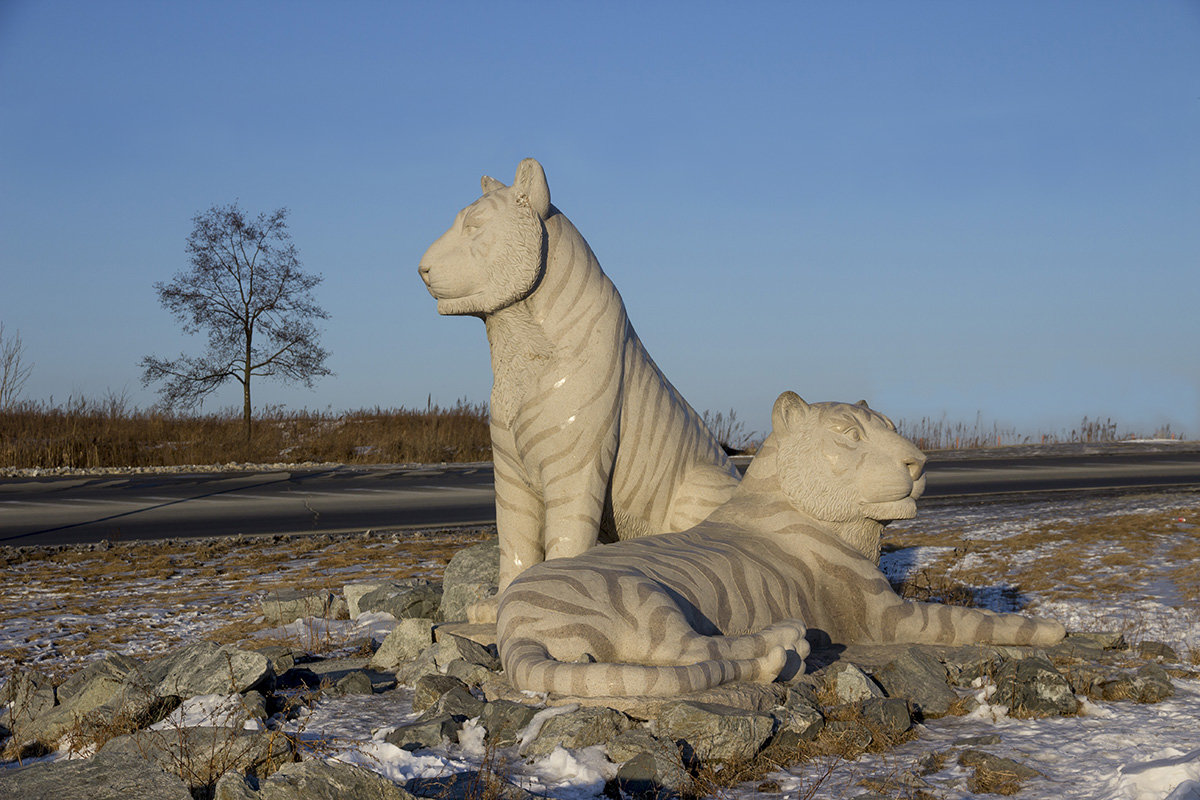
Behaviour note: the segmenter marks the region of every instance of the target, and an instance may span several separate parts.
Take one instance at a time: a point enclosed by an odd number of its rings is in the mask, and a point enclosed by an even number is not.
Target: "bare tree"
[[[33,365],[24,362],[24,347],[18,330],[10,336],[5,335],[4,324],[0,321],[0,409],[7,408],[13,404],[19,396],[32,370]]]
[[[186,243],[191,269],[177,273],[170,282],[154,284],[161,303],[181,322],[185,333],[207,332],[208,348],[200,357],[183,354],[171,361],[148,355],[141,360],[143,385],[163,381],[158,391],[167,408],[192,408],[227,381],[238,381],[243,387],[243,413],[248,443],[251,431],[251,380],[257,376],[299,382],[311,387],[314,378],[331,374],[324,364],[329,353],[318,345],[319,332],[313,321],[329,317],[315,302],[310,291],[322,281],[322,277],[301,271],[296,248],[287,229],[285,208],[251,219],[235,204],[214,207],[194,217],[194,228]]]

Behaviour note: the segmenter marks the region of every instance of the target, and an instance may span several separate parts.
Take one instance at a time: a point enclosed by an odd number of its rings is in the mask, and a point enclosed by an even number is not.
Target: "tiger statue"
[[[539,564],[520,575],[500,598],[497,633],[501,662],[516,689],[580,696],[668,696],[710,688],[727,682],[788,680],[801,670],[811,642],[837,643],[1048,644],[1061,640],[1066,630],[1056,622],[1009,614],[905,600],[898,596],[878,568],[879,536],[888,521],[915,517],[917,499],[924,490],[924,454],[897,433],[890,420],[862,404],[808,403],[787,391],[773,404],[772,431],[730,500],[691,530],[608,545],[575,557]]]
[[[629,322],[621,297],[578,230],[552,203],[543,167],[534,159],[522,160],[511,188],[486,175],[481,181],[483,196],[459,212],[453,224],[424,254],[418,270],[442,314],[477,316],[485,321],[494,377],[490,408],[500,560],[499,587],[501,591],[523,570],[546,559],[575,556],[602,542],[682,530],[697,524],[731,496],[740,476],[706,425],[655,365]],[[494,597],[468,609],[472,622],[495,622]]]

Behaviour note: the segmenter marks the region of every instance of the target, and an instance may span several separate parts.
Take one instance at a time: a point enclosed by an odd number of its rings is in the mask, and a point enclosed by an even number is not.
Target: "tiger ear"
[[[859,401],[855,405],[869,410],[868,402],[864,399]]]
[[[787,432],[797,429],[810,410],[810,406],[798,395],[791,391],[785,391],[775,401],[772,412],[772,422],[773,430],[779,432]]]
[[[518,199],[523,196],[533,210],[544,220],[548,215],[551,203],[548,185],[544,171],[539,162],[531,158],[526,158],[519,164],[513,186],[519,192]]]
[[[489,176],[485,175],[480,178],[482,194],[486,194],[492,191],[500,189],[507,188],[503,183]]]

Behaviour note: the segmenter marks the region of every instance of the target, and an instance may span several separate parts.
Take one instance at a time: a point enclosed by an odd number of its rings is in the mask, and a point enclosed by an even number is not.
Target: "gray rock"
[[[441,674],[435,662],[435,646],[431,645],[424,650],[417,658],[411,661],[401,661],[393,669],[397,682],[403,685],[413,686],[420,678],[430,674]]]
[[[443,592],[439,618],[446,621],[466,620],[466,607],[475,602],[497,594],[499,575],[499,550],[498,539],[491,540],[460,550],[449,562],[443,575]]]
[[[233,645],[217,645],[211,642],[197,642],[177,649],[144,665],[137,677],[138,683],[157,696],[172,695],[185,698],[200,695],[242,693],[252,689],[269,688],[275,677],[268,658],[260,653],[240,649]]]
[[[485,729],[487,741],[497,748],[512,746],[517,743],[517,734],[527,726],[537,712],[537,709],[524,704],[502,699],[496,699],[486,704],[479,715],[479,723]]]
[[[213,800],[349,800],[408,800],[412,795],[371,770],[343,763],[315,759],[285,764],[267,779],[259,782],[259,787],[256,791],[241,774],[232,772],[224,774],[217,784]]]
[[[193,800],[188,787],[178,776],[169,774],[138,756],[125,753],[106,753],[102,751],[91,759],[63,760],[8,770],[0,770],[0,800],[162,800]]]
[[[1174,694],[1174,688],[1169,676],[1161,666],[1155,663],[1148,663],[1134,672],[1122,672],[1116,675],[1111,675],[1097,684],[1098,693],[1103,699],[1109,701],[1132,700],[1139,703],[1158,703]]]
[[[826,683],[837,697],[840,703],[851,703],[875,697],[884,697],[885,693],[877,683],[856,666],[848,662],[840,662],[829,667],[824,674],[824,679]]]
[[[1088,640],[1092,642],[1102,650],[1124,650],[1129,647],[1122,633],[1118,632],[1073,632],[1068,635],[1068,640]]]
[[[405,790],[418,797],[436,798],[438,800],[478,800],[478,798],[495,798],[495,800],[540,800],[537,796],[510,783],[494,773],[487,771],[470,771],[432,778],[415,778],[408,781],[405,786]]]
[[[1,721],[11,729],[18,732],[26,725],[56,706],[56,695],[54,687],[49,677],[35,670],[21,670],[9,678],[0,697],[0,704],[12,704]]]
[[[913,708],[921,717],[932,718],[944,716],[958,697],[949,684],[947,671],[937,659],[927,651],[913,647],[875,673],[874,677],[889,697],[908,699],[912,704]]]
[[[395,585],[397,581],[378,580],[380,581],[358,582],[344,585],[342,593],[346,603],[348,614],[351,619],[357,618],[362,612],[359,606],[359,600],[364,596],[375,590],[388,585]]]
[[[259,692],[255,691],[249,691],[241,697],[241,704],[246,713],[247,719],[255,719],[264,720],[269,716],[267,712],[267,701],[265,696]]]
[[[1067,679],[1045,659],[1033,657],[1006,662],[996,674],[996,690],[991,702],[1008,706],[1014,716],[1039,717],[1075,714],[1078,710],[1078,702]]]
[[[270,663],[274,673],[278,676],[283,674],[295,667],[295,654],[291,647],[279,645],[274,645],[255,649],[254,652],[264,655]]]
[[[390,614],[397,619],[418,618],[436,618],[441,602],[441,587],[424,580],[415,580],[407,583],[396,582],[385,584],[362,596],[359,600],[360,613],[381,612]]]
[[[980,647],[962,647],[947,650],[942,657],[949,681],[953,686],[970,687],[977,678],[993,676],[1003,662],[1003,658],[994,648]]]
[[[75,673],[60,685],[56,690],[59,703],[67,704],[78,696],[88,692],[95,683],[103,683],[119,687],[136,676],[143,664],[140,660],[120,654],[111,654]],[[101,705],[102,701],[92,707]]]
[[[433,630],[434,622],[432,618],[407,618],[400,621],[385,638],[369,663],[375,669],[394,669],[404,662],[416,659],[433,644]]]
[[[443,695],[447,692],[457,688],[469,693],[469,688],[461,681],[453,677],[434,673],[423,676],[414,683],[414,692],[412,707],[414,711],[421,712],[430,707]]]
[[[838,743],[841,748],[850,751],[864,752],[874,741],[873,735],[868,727],[861,722],[853,720],[836,720],[827,721],[822,736]]]
[[[344,598],[324,589],[308,591],[286,589],[272,591],[262,598],[260,602],[262,611],[268,623],[278,625],[289,624],[300,618],[313,617],[336,619],[348,618],[348,608]]]
[[[1048,657],[1058,659],[1076,661],[1096,661],[1104,658],[1105,649],[1093,638],[1071,634],[1057,644],[1047,647],[1044,651]]]
[[[721,705],[688,701],[681,701],[667,706],[657,719],[658,730],[673,741],[681,743],[687,760],[731,762],[748,760],[761,750],[773,733],[775,722],[770,714],[743,710]]]
[[[859,712],[863,719],[870,724],[874,725],[891,736],[898,736],[908,731],[912,726],[912,722],[907,703],[903,698],[874,698],[861,702]]]
[[[621,733],[633,727],[634,723],[628,716],[614,709],[599,707],[582,707],[575,711],[551,717],[543,723],[536,737],[521,750],[523,756],[536,757],[547,755],[558,745],[571,750],[608,742]]]
[[[1146,640],[1139,643],[1137,647],[1138,654],[1144,658],[1148,658],[1172,662],[1176,662],[1180,660],[1178,655],[1174,649],[1164,643],[1150,640]]]
[[[164,771],[182,775],[192,789],[213,786],[221,775],[230,770],[267,774],[294,758],[291,743],[287,737],[271,732],[258,732],[227,728],[181,728],[165,730],[142,731],[111,740],[101,748],[100,755],[140,757]]]
[[[458,742],[458,733],[462,726],[462,721],[447,713],[439,715],[425,715],[419,720],[399,726],[391,732],[385,735],[385,741],[403,749],[412,751],[424,749],[431,749],[443,746],[445,742]]]
[[[445,674],[459,679],[469,686],[478,686],[486,682],[494,673],[482,666],[464,661],[460,659],[454,659],[445,665]]]
[[[373,693],[373,686],[369,675],[361,670],[355,670],[344,676],[334,684],[333,693],[337,695],[368,695]]]
[[[500,663],[494,646],[486,647],[469,639],[451,634],[438,635],[435,660],[439,668],[445,668],[451,661],[460,660],[479,666],[491,671],[496,671],[500,669]]]
[[[476,698],[466,687],[454,686],[437,698],[435,702],[425,710],[425,715],[432,716],[448,714],[461,721],[468,719],[479,717],[487,705],[486,701]]]
[[[1020,789],[1021,782],[1027,779],[1040,776],[1039,772],[1010,759],[993,755],[983,751],[970,749],[961,753],[957,763],[963,766],[974,768],[974,774],[968,779],[967,788],[971,791],[977,793],[1013,794]]]
[[[671,742],[656,736],[643,728],[633,728],[623,732],[607,743],[606,749],[609,760],[622,765],[616,776],[621,789],[630,794],[656,793],[658,789],[677,790],[689,783],[690,776],[683,764],[678,747]]]
[[[825,719],[818,709],[803,702],[795,702],[778,708],[771,712],[776,721],[775,732],[771,741],[771,746],[793,751],[801,742],[810,741],[816,738],[824,727]]]

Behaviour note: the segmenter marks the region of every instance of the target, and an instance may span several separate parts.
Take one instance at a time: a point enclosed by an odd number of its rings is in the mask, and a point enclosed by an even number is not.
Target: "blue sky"
[[[554,201],[583,232],[624,297],[633,323],[663,371],[698,409],[735,410],[750,429],[766,429],[771,401],[786,388],[812,400],[864,398],[893,417],[994,421],[1033,433],[1074,427],[1085,414],[1145,432],[1163,424],[1200,436],[1200,3],[1194,2],[462,3],[71,2],[0,1],[0,322],[20,332],[34,370],[24,395],[31,400],[122,392],[143,406],[156,398],[139,384],[138,359],[201,349],[157,303],[152,284],[186,267],[184,245],[195,213],[236,199],[251,212],[286,206],[305,268],[326,277],[316,296],[331,315],[322,334],[335,373],[314,389],[260,382],[255,402],[332,409],[486,400],[491,385],[486,340],[478,319],[439,317],[415,270],[422,252],[477,195],[480,173],[510,181],[520,158],[534,155],[545,165]],[[232,386],[205,407],[234,406],[240,397]]]

